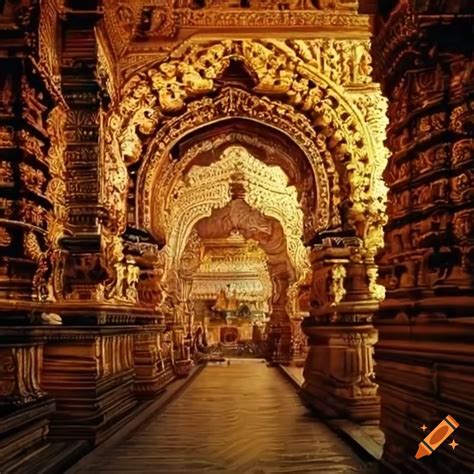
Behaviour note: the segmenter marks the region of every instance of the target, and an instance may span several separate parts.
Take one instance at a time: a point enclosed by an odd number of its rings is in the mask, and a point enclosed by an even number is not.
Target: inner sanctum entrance
[[[188,146],[179,162],[186,164],[169,181],[167,189],[162,190],[162,197],[169,208],[169,232],[165,228],[166,244],[161,251],[164,255],[163,285],[168,299],[174,297],[178,302],[179,317],[193,338],[192,348],[205,357],[215,357],[219,353],[264,357],[270,359],[289,360],[297,346],[294,340],[295,331],[301,318],[308,315],[309,288],[308,281],[310,270],[309,253],[303,244],[304,224],[303,201],[314,199],[314,181],[310,175],[304,177],[294,173],[283,147],[279,153],[267,137],[267,148],[262,148],[257,137],[246,134],[241,121],[231,121],[216,135]],[[254,125],[264,145],[265,127],[261,124]]]

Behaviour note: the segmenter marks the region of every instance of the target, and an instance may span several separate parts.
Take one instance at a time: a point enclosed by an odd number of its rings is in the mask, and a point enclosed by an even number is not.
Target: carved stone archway
[[[283,319],[289,323],[289,317],[295,316],[292,309],[298,309],[298,288],[302,281],[306,281],[310,270],[308,249],[303,245],[303,213],[300,206],[297,187],[288,184],[289,178],[279,166],[270,166],[253,156],[245,146],[224,144],[217,157],[207,153],[196,153],[194,147],[189,148],[190,158],[185,156],[175,165],[174,176],[163,174],[155,186],[163,195],[165,212],[162,223],[166,244],[163,250],[167,258],[164,281],[176,281],[173,285],[177,290],[177,299],[183,303],[189,296],[191,268],[189,257],[193,258],[188,249],[190,240],[195,241],[194,233],[198,223],[213,216],[219,224],[219,216],[228,220],[218,226],[223,235],[237,229],[245,237],[258,241],[269,257],[278,290],[279,297],[274,306],[276,323],[281,327]],[[286,333],[288,346],[291,325],[287,324]],[[186,276],[182,273],[183,259],[186,260]],[[273,256],[277,246],[278,264]],[[183,274],[188,283],[182,286]]]
[[[278,339],[278,356],[286,359],[290,356],[292,328],[290,317],[286,310],[288,299],[291,295],[289,289],[296,282],[298,271],[295,267],[289,254],[289,249],[283,226],[276,218],[266,215],[246,202],[243,190],[237,185],[231,200],[222,208],[214,209],[210,215],[198,221],[193,228],[202,239],[229,237],[233,231],[237,231],[247,240],[258,242],[261,249],[265,252],[270,275],[273,284],[272,309],[270,316],[269,335],[270,348],[272,352],[276,349],[275,344]]]
[[[309,165],[312,192],[314,196],[305,208],[305,240],[310,241],[314,234],[330,228],[336,228],[342,224],[338,207],[341,201],[340,180],[332,158],[304,115],[294,113],[290,107],[285,107],[267,99],[262,99],[240,89],[224,88],[216,99],[205,99],[192,103],[186,112],[165,124],[158,132],[149,145],[138,172],[135,201],[137,226],[144,229],[157,228],[153,224],[153,220],[160,222],[164,218],[158,213],[163,212],[164,202],[162,195],[153,195],[153,190],[162,189],[157,183],[170,179],[186,167],[193,158],[193,153],[200,152],[199,148],[181,156],[178,163],[169,152],[177,142],[207,126],[215,128],[226,121],[247,120],[249,124],[262,130],[258,135],[259,139],[263,136],[264,129],[275,130],[282,134],[286,142],[294,143]],[[156,237],[163,238],[158,230]],[[200,146],[210,146],[208,141]],[[157,214],[152,215],[152,207]]]
[[[288,185],[288,178],[279,167],[266,165],[250,154],[246,148],[234,145],[225,149],[217,161],[207,166],[193,166],[186,175],[181,175],[180,180],[172,181],[166,186],[165,181],[159,181],[156,189],[164,188],[165,200],[165,207],[168,211],[164,225],[167,232],[167,244],[173,251],[172,258],[179,262],[190,231],[197,220],[210,215],[212,210],[224,207],[231,199],[232,187],[236,185],[244,186],[245,201],[252,207],[268,216],[276,219],[282,226],[290,259],[295,270],[297,278],[304,278],[309,269],[308,252],[301,240],[303,229],[303,213],[298,204],[296,187]]]
[[[179,140],[210,124],[240,116],[279,130],[295,141],[309,159],[313,175],[315,194],[312,211],[306,213],[312,229],[305,229],[305,243],[311,246],[312,277],[309,316],[304,325],[311,348],[307,361],[305,391],[314,405],[329,415],[343,413],[355,419],[377,419],[378,405],[370,356],[376,335],[370,320],[384,294],[381,286],[377,284],[377,268],[373,258],[383,243],[386,190],[382,177],[388,155],[384,146],[385,106],[378,85],[371,83],[368,53],[359,56],[349,43],[344,41],[266,40],[231,40],[215,41],[194,38],[173,51],[167,58],[136,73],[123,88],[121,100],[108,117],[107,139],[104,147],[103,206],[106,216],[103,243],[109,269],[116,266],[115,256],[120,256],[120,237],[133,214],[133,225],[146,232],[152,228],[151,191],[163,169],[179,166],[169,153]],[[321,366],[320,360],[330,360],[336,354],[355,359],[350,366]],[[232,63],[245,70],[249,79],[237,84],[227,74]],[[136,211],[127,215],[127,196],[135,195]],[[356,67],[356,57],[362,62]],[[138,179],[129,179],[138,173]]]
[[[239,62],[245,67],[255,83],[253,93],[257,96],[263,94],[283,100],[289,104],[286,114],[299,110],[307,116],[313,128],[323,136],[325,149],[335,162],[343,163],[350,186],[350,193],[347,197],[347,221],[362,240],[371,259],[383,243],[382,228],[385,221],[384,212],[385,190],[381,176],[385,166],[386,152],[383,144],[384,108],[379,91],[345,94],[343,89],[318,70],[317,61],[311,61],[319,47],[319,55],[324,48],[322,44],[314,44],[310,48],[304,41],[254,40],[225,40],[218,42],[192,43],[185,45],[170,55],[169,59],[133,76],[125,87],[117,114],[110,117],[109,164],[104,175],[107,193],[118,194],[117,201],[125,201],[126,190],[122,185],[113,186],[114,181],[124,182],[116,176],[126,174],[123,163],[131,164],[139,160],[151,137],[169,121],[171,115],[181,113],[190,101],[214,93],[217,88],[216,81],[222,79],[231,62]],[[124,220],[114,207],[114,220]],[[338,64],[342,76],[352,73],[345,70]],[[334,50],[334,57],[345,53]],[[326,165],[326,172],[332,171],[332,167]],[[111,227],[118,227],[111,221]]]

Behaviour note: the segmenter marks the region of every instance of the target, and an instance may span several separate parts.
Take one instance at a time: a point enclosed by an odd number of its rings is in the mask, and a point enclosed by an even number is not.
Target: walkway
[[[234,362],[229,366],[208,366],[187,389],[160,414],[153,418],[119,445],[112,447],[82,468],[82,473],[237,473],[241,474],[286,473],[373,473],[374,468],[360,460],[339,438],[322,423],[310,416],[290,383],[274,368],[268,368],[263,362]]]

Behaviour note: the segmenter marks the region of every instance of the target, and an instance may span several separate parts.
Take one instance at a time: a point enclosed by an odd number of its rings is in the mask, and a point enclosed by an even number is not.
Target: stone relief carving
[[[190,105],[189,112],[166,124],[161,128],[153,142],[156,146],[150,145],[148,154],[144,158],[138,176],[137,189],[141,190],[137,195],[138,222],[143,226],[158,230],[152,222],[161,223],[166,219],[163,213],[165,185],[157,184],[156,178],[165,183],[170,182],[175,174],[179,174],[197,154],[213,144],[205,141],[190,150],[177,162],[168,158],[164,153],[165,148],[187,131],[204,123],[230,115],[240,116],[244,115],[271,123],[291,136],[306,154],[313,170],[313,175],[318,185],[311,184],[306,191],[314,193],[313,201],[314,211],[308,211],[305,215],[305,236],[310,237],[319,230],[340,225],[340,218],[337,206],[340,201],[339,184],[335,175],[335,168],[330,155],[321,143],[316,143],[317,135],[306,121],[296,117],[293,121],[291,109],[286,109],[276,103],[253,96],[243,91],[226,88],[217,100],[203,99]],[[155,215],[149,215],[152,201]],[[153,190],[158,190],[156,196],[152,194]]]
[[[384,147],[379,148],[378,131],[374,127],[383,128],[384,104],[378,91],[372,94],[372,102],[359,101],[358,107],[350,100],[343,99],[320,72],[304,64],[298,57],[293,46],[278,40],[254,41],[249,40],[235,41],[226,40],[221,42],[204,45],[189,44],[168,60],[149,70],[134,76],[124,88],[120,111],[123,119],[120,125],[122,146],[125,142],[132,155],[139,156],[144,143],[137,133],[139,118],[146,117],[140,135],[148,136],[167,120],[166,115],[184,109],[186,102],[209,93],[217,87],[216,81],[227,68],[231,57],[242,61],[257,80],[253,91],[259,94],[286,96],[288,102],[311,118],[313,126],[323,131],[328,152],[340,160],[343,156],[350,156],[351,160],[344,167],[354,188],[349,200],[350,221],[364,239],[370,255],[374,255],[382,244],[381,231],[384,220],[385,188],[380,184],[382,169],[387,161]],[[364,123],[363,114],[370,114],[374,104],[378,107],[370,126]],[[317,78],[310,87],[305,89],[302,85]],[[362,75],[368,75],[369,69],[368,63]],[[368,195],[372,195],[373,202],[368,203]],[[318,85],[326,81],[325,87]]]

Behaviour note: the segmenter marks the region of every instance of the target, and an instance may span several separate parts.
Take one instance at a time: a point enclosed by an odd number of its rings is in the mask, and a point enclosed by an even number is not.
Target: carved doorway
[[[237,122],[233,133],[225,134],[222,129],[212,139],[218,146],[214,148],[201,141],[191,146],[181,148],[182,156],[176,156],[163,188],[159,188],[158,206],[162,206],[161,215],[166,217],[165,239],[166,269],[164,280],[167,291],[176,292],[175,300],[178,304],[178,320],[185,324],[189,333],[193,332],[191,321],[195,321],[195,312],[200,309],[192,299],[193,278],[198,271],[203,259],[204,242],[214,239],[228,239],[237,234],[246,242],[255,242],[263,254],[267,265],[271,284],[269,303],[262,301],[269,309],[267,313],[269,323],[266,328],[273,356],[281,359],[290,358],[293,327],[292,318],[299,315],[299,302],[308,298],[301,298],[300,288],[309,291],[309,287],[303,285],[310,272],[308,252],[303,243],[304,229],[304,215],[302,207],[314,198],[314,183],[311,176],[304,176],[296,158],[282,160],[282,144],[272,146],[267,138],[256,139],[239,131]],[[257,148],[256,143],[267,145],[267,150]]]

